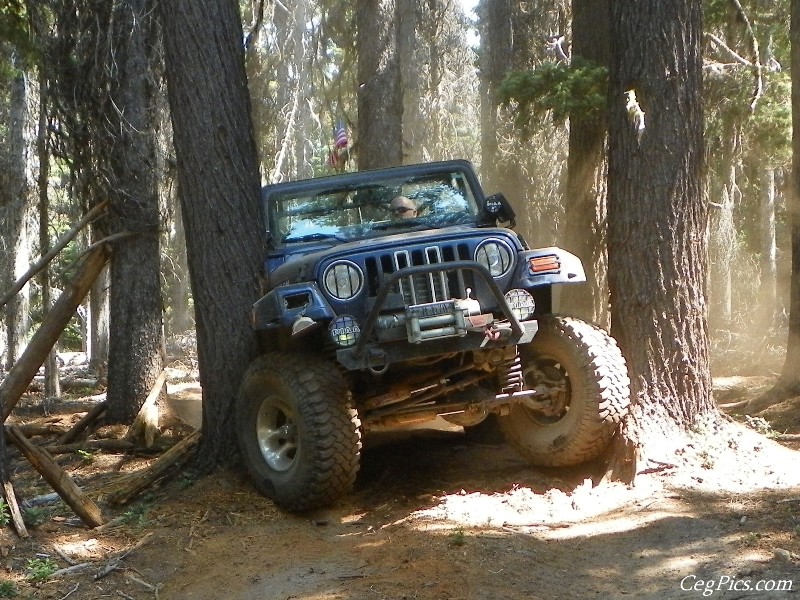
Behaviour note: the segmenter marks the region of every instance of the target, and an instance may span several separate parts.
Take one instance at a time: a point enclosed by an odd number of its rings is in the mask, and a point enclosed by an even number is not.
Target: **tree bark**
[[[633,430],[653,427],[663,430],[675,425],[685,427],[714,409],[711,395],[705,285],[707,209],[703,193],[703,136],[701,50],[702,22],[701,3],[691,0],[647,1],[612,0],[612,63],[610,97],[609,212],[609,279],[612,307],[612,332],[619,342],[631,374]],[[631,107],[629,90],[634,90],[637,104]]]
[[[562,292],[562,303],[570,308],[570,314],[609,327],[606,238],[607,218],[607,197],[606,180],[607,170],[606,149],[607,117],[605,113],[596,118],[574,116],[570,118],[566,195],[564,245],[580,257],[586,266],[587,282],[584,286],[566,286]],[[602,66],[610,66],[610,0],[573,0],[573,35],[572,58],[581,57]]]
[[[170,258],[170,265],[166,268],[169,275],[168,280],[169,306],[170,310],[167,331],[168,335],[179,334],[191,329],[193,325],[190,314],[189,272],[186,254],[186,242],[183,218],[179,203],[176,203],[174,213],[174,221],[169,238],[168,251]]]
[[[252,130],[242,42],[243,36],[237,3],[232,0],[172,0],[159,3],[163,17],[167,77],[178,169],[179,194],[187,236],[187,250],[195,309],[200,375],[203,392],[203,432],[198,461],[208,467],[231,460],[236,453],[233,403],[246,367],[259,350],[250,326],[250,311],[259,294],[259,284],[266,243],[259,210],[260,188],[256,148]]]
[[[777,261],[775,195],[775,169],[769,166],[762,169],[761,192],[761,226],[760,230],[761,236],[760,270],[761,276],[759,301],[760,305],[758,327],[767,330],[772,327],[777,303]]]
[[[298,109],[295,116],[294,135],[295,178],[299,179],[308,178],[313,175],[313,147],[310,141],[311,135],[311,108],[308,100],[315,94],[311,88],[309,73],[312,67],[309,51],[311,43],[307,25],[309,9],[307,0],[295,0],[293,11],[293,25],[292,30],[296,84],[299,98]]]
[[[103,378],[107,372],[109,337],[109,270],[106,266],[100,273],[92,286],[89,298],[89,307],[87,341],[87,354],[90,368]]]
[[[800,77],[793,77],[791,82],[793,132],[792,137],[792,165],[791,188],[788,197],[789,214],[791,221],[791,252],[790,311],[786,357],[778,387],[788,396],[800,393]],[[791,0],[791,22],[790,26],[791,50],[791,63],[794,69],[800,65],[800,0]]]
[[[402,123],[403,119],[403,98],[400,77],[400,67],[396,47],[394,0],[357,0],[357,13],[356,17],[358,60],[358,133],[357,152],[359,169],[368,169],[400,165],[403,161]]]
[[[420,28],[418,22],[417,0],[395,0],[396,46],[400,76],[400,93],[402,97],[402,145],[403,163],[423,162],[423,145],[425,141],[425,123],[420,110],[420,101],[425,96],[421,84],[420,69],[422,63],[420,45],[417,38]],[[437,57],[426,62],[433,68],[433,60],[441,60]]]
[[[29,246],[27,217],[31,198],[29,147],[28,135],[30,83],[21,61],[15,59],[11,65],[20,71],[9,83],[7,135],[6,162],[0,168],[4,184],[0,187],[0,219],[4,243],[0,244],[0,255],[2,261],[0,271],[0,290],[6,291],[29,262],[28,251]],[[9,370],[24,348],[25,335],[30,325],[29,310],[29,287],[24,287],[6,304],[4,312],[5,344],[0,344],[0,360]]]
[[[497,132],[500,127],[496,91],[512,65],[512,31],[513,3],[509,0],[480,0],[479,11],[482,53],[480,58],[481,136],[481,173],[484,188],[491,191],[509,188],[508,183],[503,181],[503,175],[499,167],[501,160]]]
[[[39,172],[37,181],[39,202],[39,247],[42,254],[46,254],[50,248],[50,220],[49,213],[50,209],[49,192],[50,156],[47,137],[48,121],[47,107],[48,103],[48,84],[43,75],[39,83],[39,114],[36,144]],[[57,353],[57,339],[52,346],[44,364],[44,374],[45,378],[44,395],[46,400],[53,397],[57,398],[61,395],[58,369],[56,357]],[[42,320],[46,319],[51,307],[51,286],[50,265],[46,265],[39,275],[39,282],[41,290]]]
[[[722,184],[720,201],[714,205],[709,219],[710,225],[709,239],[710,247],[709,254],[713,268],[710,274],[711,288],[714,292],[711,296],[710,317],[712,325],[716,328],[729,329],[733,320],[733,269],[737,248],[737,232],[734,220],[734,212],[737,198],[739,194],[737,180],[737,151],[733,144],[725,144],[730,154],[730,161],[727,166],[727,178]]]
[[[157,23],[153,16],[154,0],[123,0],[116,5],[112,21],[116,72],[110,93],[118,110],[115,128],[119,135],[109,158],[112,173],[113,207],[109,228],[111,234],[127,232],[136,234],[118,240],[110,267],[108,386],[106,421],[113,423],[131,423],[163,368],[164,347],[160,285],[160,262],[159,239],[160,220],[156,158],[156,93],[154,69],[158,44]]]

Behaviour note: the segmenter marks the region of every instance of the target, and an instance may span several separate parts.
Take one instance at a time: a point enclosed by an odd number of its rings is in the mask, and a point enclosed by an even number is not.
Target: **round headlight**
[[[361,271],[358,266],[351,262],[347,261],[339,261],[328,266],[323,275],[323,284],[326,291],[335,298],[341,300],[347,300],[357,295],[361,290],[363,283],[363,276]]]
[[[500,240],[495,239],[491,239],[480,244],[476,250],[475,256],[475,260],[488,269],[493,278],[497,278],[507,274],[513,265],[513,254],[511,249],[508,244]]]

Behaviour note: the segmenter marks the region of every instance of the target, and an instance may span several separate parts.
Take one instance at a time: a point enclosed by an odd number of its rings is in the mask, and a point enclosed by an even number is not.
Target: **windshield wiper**
[[[290,236],[285,237],[283,242],[298,242],[313,241],[329,239],[334,239],[338,241],[345,241],[345,238],[340,237],[335,234],[329,233],[323,233],[318,232],[309,234],[296,237]]]
[[[393,228],[401,229],[406,228],[422,227],[427,228],[438,228],[435,224],[431,224],[427,222],[421,222],[415,219],[400,219],[372,225],[370,229],[377,230],[387,230]]]

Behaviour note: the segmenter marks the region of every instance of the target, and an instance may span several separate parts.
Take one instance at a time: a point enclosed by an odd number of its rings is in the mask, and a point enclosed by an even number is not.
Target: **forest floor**
[[[113,489],[115,476],[140,469],[192,429],[167,413],[156,448],[131,453],[89,452],[57,455],[58,463],[98,502],[109,525],[88,530],[61,501],[25,509],[31,538],[21,540],[8,525],[0,531],[0,597],[49,600],[117,598],[174,600],[359,599],[545,599],[800,598],[800,443],[776,443],[774,433],[800,433],[800,397],[748,418],[741,416],[700,427],[690,439],[675,440],[649,462],[641,465],[634,486],[593,482],[593,469],[533,469],[503,444],[470,444],[459,430],[421,429],[368,438],[355,491],[332,508],[302,515],[285,514],[256,492],[242,472],[229,470],[200,478],[190,471],[176,472],[126,506],[114,508],[104,504],[102,490]],[[35,392],[25,398],[11,421],[69,426],[98,399],[97,390],[83,390],[51,407],[46,417]],[[53,491],[10,446],[11,476],[20,501],[38,498]],[[730,402],[756,396],[771,385],[769,376],[715,380],[719,401]],[[200,400],[192,364],[173,363],[168,390],[177,407]],[[76,565],[70,573],[47,577],[53,569],[70,567]],[[101,428],[94,437],[120,435],[112,428]]]

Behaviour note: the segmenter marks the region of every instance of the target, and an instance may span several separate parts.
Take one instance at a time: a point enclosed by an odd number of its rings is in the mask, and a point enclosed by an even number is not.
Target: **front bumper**
[[[538,328],[537,320],[519,321],[509,307],[502,292],[485,267],[473,261],[455,261],[441,264],[412,266],[393,273],[386,278],[362,327],[358,341],[353,347],[340,349],[336,351],[337,360],[349,370],[368,369],[383,370],[393,363],[414,359],[436,357],[444,354],[524,344],[531,341]],[[483,283],[490,292],[503,317],[498,319],[491,315],[470,315],[460,309],[457,301],[440,302],[408,306],[402,314],[393,316],[398,320],[395,327],[385,327],[378,325],[385,322],[385,311],[391,291],[401,279],[419,275],[428,275],[457,270],[471,270]]]

